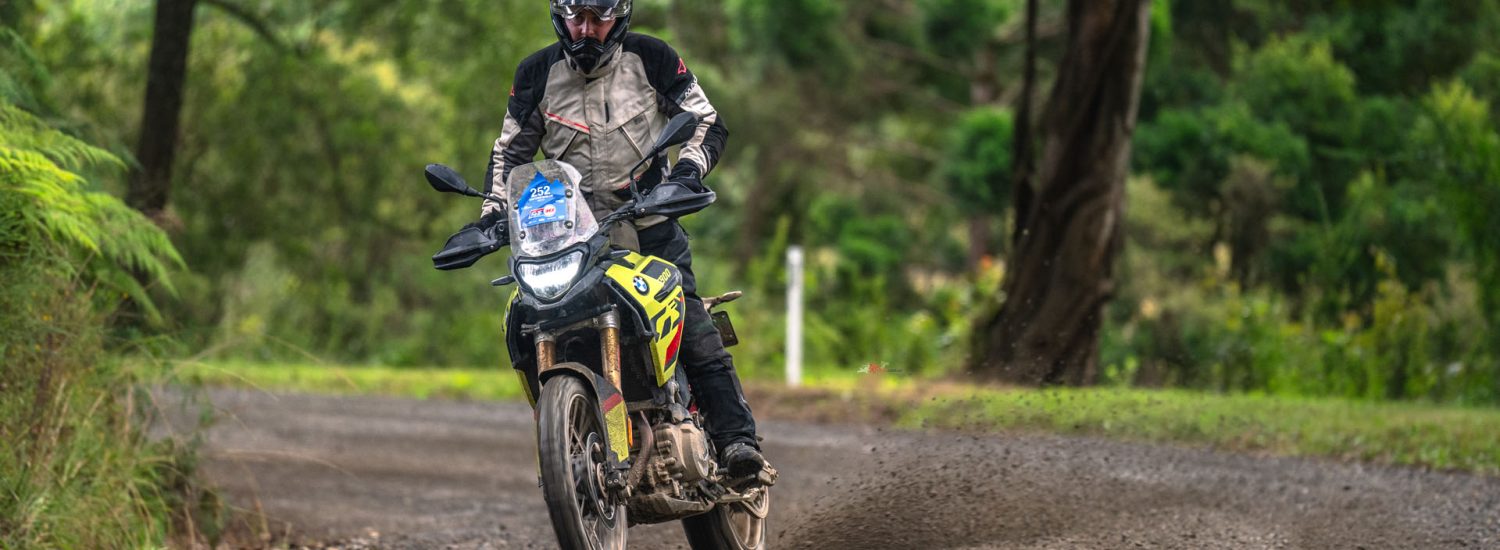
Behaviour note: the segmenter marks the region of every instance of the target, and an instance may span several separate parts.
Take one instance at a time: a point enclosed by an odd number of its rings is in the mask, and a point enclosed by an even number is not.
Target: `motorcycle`
[[[579,186],[579,171],[564,162],[545,160],[513,168],[500,196],[474,191],[453,169],[436,164],[426,167],[427,182],[437,191],[496,200],[508,206],[506,220],[487,230],[470,226],[452,236],[432,260],[439,270],[463,269],[509,244],[511,274],[492,281],[492,286],[516,285],[505,320],[505,339],[513,363],[535,413],[540,485],[558,541],[564,549],[623,549],[628,526],[680,520],[691,548],[749,550],[765,548],[769,492],[777,473],[769,466],[749,478],[730,479],[696,409],[677,353],[683,336],[686,302],[679,269],[668,261],[613,244],[618,229],[633,231],[632,221],[650,216],[678,217],[700,210],[715,201],[713,192],[693,193],[676,185],[663,185],[643,197],[632,179],[629,202],[597,220]],[[696,129],[697,119],[687,112],[671,119],[654,145],[629,173],[640,174],[670,147],[686,142]],[[735,292],[703,300],[727,346],[738,342],[727,314],[713,309],[740,296]]]

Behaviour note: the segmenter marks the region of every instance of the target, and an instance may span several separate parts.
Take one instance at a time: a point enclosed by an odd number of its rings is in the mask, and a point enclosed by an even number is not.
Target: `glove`
[[[461,231],[471,228],[478,228],[489,237],[503,244],[509,244],[509,239],[508,224],[505,219],[505,213],[501,210],[493,210],[483,215],[477,220],[464,225],[460,230]]]
[[[703,193],[709,190],[702,184],[702,175],[698,167],[690,162],[679,162],[674,168],[668,177],[666,183],[673,183],[681,185],[693,193]]]

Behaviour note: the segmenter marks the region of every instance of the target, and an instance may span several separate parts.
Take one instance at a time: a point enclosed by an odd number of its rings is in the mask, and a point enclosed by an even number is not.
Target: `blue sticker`
[[[550,181],[540,173],[537,173],[522,194],[517,205],[518,217],[523,228],[528,228],[543,224],[569,220],[569,215],[566,188],[561,180]]]

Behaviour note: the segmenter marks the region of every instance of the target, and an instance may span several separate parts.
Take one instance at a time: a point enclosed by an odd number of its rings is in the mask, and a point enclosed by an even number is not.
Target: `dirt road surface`
[[[766,451],[783,475],[773,492],[772,541],[775,548],[911,548],[1500,548],[1500,479],[1310,460],[1250,456],[1086,438],[1004,434],[976,436],[948,432],[922,433],[858,426],[762,421]],[[532,414],[524,403],[453,402],[279,394],[217,389],[206,396],[223,415],[208,433],[202,470],[236,509],[263,511],[267,528],[281,540],[335,542],[345,547],[418,548],[554,548],[555,544],[537,485]],[[633,527],[629,546],[642,549],[686,547],[676,524]]]

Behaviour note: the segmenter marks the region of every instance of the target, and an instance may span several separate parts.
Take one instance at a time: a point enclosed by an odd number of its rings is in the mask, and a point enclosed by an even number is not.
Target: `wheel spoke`
[[[561,471],[562,483],[554,484],[553,502],[557,509],[553,519],[567,517],[572,544],[580,543],[589,548],[617,548],[626,534],[619,505],[605,487],[604,476],[609,467],[604,452],[607,445],[597,406],[592,395],[583,384],[570,380],[559,380],[559,387],[566,390],[552,393],[561,399],[553,400],[555,444],[550,448],[558,460],[552,463]]]

